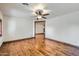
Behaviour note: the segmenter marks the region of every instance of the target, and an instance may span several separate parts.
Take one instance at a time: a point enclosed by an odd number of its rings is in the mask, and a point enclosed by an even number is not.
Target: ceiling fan
[[[38,9],[34,12],[36,15],[38,21],[39,17],[37,16],[40,16],[42,18],[47,19],[46,16],[50,14],[48,13],[44,13],[44,10]],[[22,3],[22,5],[27,6],[31,5],[28,3]]]
[[[45,16],[49,15],[49,13],[43,13],[43,10],[37,9],[39,10],[35,10],[37,11],[35,12],[37,17],[37,21],[39,17],[37,16],[40,16],[42,18],[47,19]]]

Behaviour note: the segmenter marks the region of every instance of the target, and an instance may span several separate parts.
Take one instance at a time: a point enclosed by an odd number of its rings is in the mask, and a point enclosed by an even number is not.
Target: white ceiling
[[[0,10],[2,11],[3,15],[11,16],[22,17],[32,17],[33,15],[32,16],[32,12],[29,7],[29,6],[23,6],[22,3],[0,3]],[[63,15],[66,14],[74,12],[79,11],[79,3],[47,3],[46,6],[47,4],[47,9],[51,10],[50,15],[47,17],[50,18]],[[30,3],[30,6],[33,5],[33,3]]]

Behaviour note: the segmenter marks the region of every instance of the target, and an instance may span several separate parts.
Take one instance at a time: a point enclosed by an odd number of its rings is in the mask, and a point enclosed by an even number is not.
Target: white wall
[[[60,41],[66,42],[71,44],[79,46],[79,12],[74,12],[76,13],[72,13],[67,15],[60,16],[55,18],[49,19],[45,22],[47,22],[46,25],[46,37],[49,38],[54,39]],[[3,39],[6,41],[16,40],[19,39],[33,37],[34,35],[33,29],[34,30],[33,26],[34,28],[33,24],[33,20],[32,19],[27,17],[25,18],[20,18],[14,17],[4,16],[3,19],[4,17],[3,23],[4,27],[3,25],[3,31],[4,35]]]
[[[33,23],[32,19],[27,18],[29,17],[23,18],[18,17],[20,18],[15,17],[5,16],[3,17],[4,19],[4,39],[5,41],[9,41],[21,39],[26,38],[33,37]]]
[[[76,13],[73,13],[61,16],[55,18],[49,19],[45,22],[47,22],[46,25],[46,37],[49,38],[60,41],[68,43],[74,45],[79,46],[79,12],[74,12]]]
[[[4,37],[0,36],[0,47],[3,42],[3,39],[2,38]],[[0,10],[0,19],[3,20],[2,14]]]

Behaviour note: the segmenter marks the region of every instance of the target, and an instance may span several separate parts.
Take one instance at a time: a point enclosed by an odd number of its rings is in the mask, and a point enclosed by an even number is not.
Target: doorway
[[[45,21],[35,21],[35,44],[36,48],[43,48],[45,45]]]

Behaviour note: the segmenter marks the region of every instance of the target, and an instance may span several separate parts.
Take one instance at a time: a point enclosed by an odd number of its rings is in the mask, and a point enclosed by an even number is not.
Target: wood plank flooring
[[[70,46],[60,43],[46,39],[45,40],[45,44],[44,48],[40,49],[42,50],[38,49],[35,49],[34,45],[35,47],[35,43],[34,39],[29,39],[27,40],[16,41],[14,42],[4,43],[0,48],[0,55],[14,56],[79,56],[79,49],[74,47]]]

